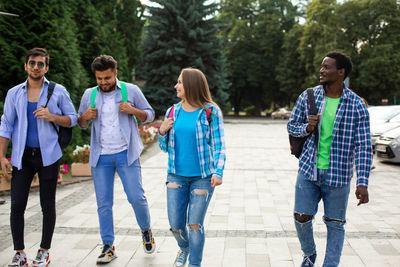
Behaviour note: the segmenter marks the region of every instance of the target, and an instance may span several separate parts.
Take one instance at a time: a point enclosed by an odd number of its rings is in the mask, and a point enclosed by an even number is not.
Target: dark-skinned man
[[[373,157],[370,133],[369,113],[363,100],[344,85],[344,80],[352,70],[352,60],[346,55],[340,52],[329,52],[322,62],[320,72],[320,85],[313,88],[318,115],[310,115],[310,108],[306,90],[299,96],[293,110],[287,126],[289,134],[299,137],[310,136],[305,143],[299,159],[299,170],[295,190],[294,219],[297,233],[304,256],[302,266],[314,266],[316,258],[316,248],[314,240],[312,223],[318,208],[318,203],[322,198],[324,206],[324,213],[323,220],[327,228],[327,241],[325,257],[323,267],[338,266],[344,242],[347,204],[350,190],[350,182],[353,175],[353,167],[355,163],[357,180],[355,193],[358,200],[358,205],[369,202],[367,186]],[[318,140],[314,140],[317,135]]]

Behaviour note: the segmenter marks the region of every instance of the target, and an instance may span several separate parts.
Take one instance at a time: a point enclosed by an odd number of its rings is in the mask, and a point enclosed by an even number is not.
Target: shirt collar
[[[343,84],[343,91],[341,97],[341,98],[346,99],[350,96],[350,93],[351,89],[347,88],[345,84]],[[318,92],[324,96],[325,96],[325,91],[322,85],[318,85],[316,89]]]
[[[121,89],[120,80],[119,82],[118,78],[116,78],[116,87],[119,89]]]
[[[23,84],[22,89],[25,89],[26,91],[28,83],[28,79],[26,79],[26,80]],[[45,84],[49,84],[49,82],[45,76],[44,75],[43,79],[44,77],[43,84],[47,83]]]

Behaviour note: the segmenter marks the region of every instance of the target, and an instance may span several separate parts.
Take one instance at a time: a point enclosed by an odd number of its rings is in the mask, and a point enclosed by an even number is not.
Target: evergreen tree
[[[95,83],[94,77],[91,70],[91,64],[94,58],[102,54],[107,54],[112,56],[118,61],[118,77],[122,80],[132,82],[132,74],[134,66],[137,62],[140,55],[138,47],[139,45],[143,23],[141,19],[143,8],[139,0],[76,0],[78,8],[75,11],[75,19],[78,26],[78,33],[79,45],[84,52],[82,54],[82,63],[87,71],[91,76],[91,85]]]
[[[222,40],[217,37],[218,27],[215,15],[218,6],[214,4],[205,4],[205,0],[158,0],[153,2],[157,3],[160,7],[149,7],[150,17],[142,45],[143,53],[143,60],[139,67],[140,77],[146,80],[143,91],[158,115],[163,114],[170,105],[178,101],[174,86],[182,68],[189,67],[194,67],[203,71],[207,78],[213,99],[222,107],[227,99],[226,89],[228,85],[225,77],[223,47]]]
[[[229,79],[231,83],[230,92],[230,101],[237,116],[243,104],[254,106],[254,110],[252,115],[260,115],[261,110],[269,103],[275,100],[280,100],[282,96],[279,90],[279,83],[277,79],[277,66],[282,52],[281,48],[283,43],[284,34],[289,31],[295,22],[296,8],[287,0],[221,0],[222,10],[220,18],[226,26],[221,33],[228,38],[228,44],[226,52],[228,60],[228,66]]]

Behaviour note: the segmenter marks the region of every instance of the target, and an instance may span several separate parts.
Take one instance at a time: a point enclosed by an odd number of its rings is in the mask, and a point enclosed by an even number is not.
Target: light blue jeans
[[[142,230],[148,230],[150,227],[150,217],[148,205],[142,185],[141,170],[139,159],[135,161],[132,165],[128,166],[127,161],[127,150],[115,154],[107,155],[100,155],[98,162],[96,167],[92,167],[91,170],[93,177],[97,203],[101,237],[104,245],[112,245],[114,240],[113,210],[114,183],[115,171],[117,171],[122,183],[129,202],[134,210],[137,222]]]
[[[318,209],[318,204],[322,197],[324,208],[324,215],[323,220],[327,228],[327,239],[326,252],[323,267],[338,266],[340,259],[343,246],[345,233],[344,226],[346,222],[346,212],[350,188],[349,184],[339,187],[335,187],[327,185],[327,170],[318,169],[318,174],[317,181],[311,181],[301,173],[298,174],[295,193],[295,205],[294,212],[303,215],[311,215],[314,217]],[[302,223],[298,222],[295,218],[295,224],[302,251],[306,255],[311,255],[316,253],[316,249],[313,234],[312,220]]]
[[[181,250],[185,251],[189,251],[189,263],[188,267],[200,267],[201,265],[205,236],[203,224],[207,209],[215,189],[211,187],[211,176],[203,179],[200,177],[184,177],[172,174],[168,174],[167,179],[167,197],[168,217],[172,232]],[[191,225],[201,226],[199,228],[190,228]]]

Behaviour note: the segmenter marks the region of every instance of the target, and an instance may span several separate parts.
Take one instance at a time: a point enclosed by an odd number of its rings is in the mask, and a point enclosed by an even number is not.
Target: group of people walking
[[[152,232],[149,208],[142,185],[141,168],[139,157],[143,149],[136,118],[145,123],[153,121],[155,116],[154,111],[137,85],[117,80],[117,63],[112,56],[102,55],[95,58],[91,66],[98,86],[85,90],[77,114],[67,90],[61,84],[56,84],[52,95],[48,99],[49,81],[44,77],[49,68],[49,55],[45,48],[35,48],[28,51],[24,66],[28,76],[26,81],[10,89],[7,94],[0,126],[0,163],[4,175],[11,178],[11,208],[10,223],[15,253],[9,267],[28,266],[24,243],[24,216],[33,175],[38,172],[40,188],[40,200],[43,216],[42,240],[32,266],[37,267],[47,266],[50,262],[49,251],[56,221],[55,194],[62,150],[58,142],[58,134],[54,127],[72,127],[77,125],[84,130],[91,124],[91,151],[89,161],[93,178],[101,236],[103,247],[97,259],[97,264],[108,263],[117,257],[114,242],[113,208],[114,178],[117,171],[142,233],[143,245],[145,253],[154,253],[156,245]],[[312,232],[312,220],[317,211],[318,203],[323,198],[325,214],[323,218],[328,230],[327,249],[324,266],[338,266],[344,239],[344,228],[349,188],[355,161],[357,173],[357,186],[356,195],[360,204],[368,202],[368,180],[372,159],[372,153],[369,132],[369,116],[363,101],[342,83],[351,70],[351,61],[345,54],[335,52],[327,55],[323,61],[320,73],[320,85],[313,89],[319,115],[309,115],[309,106],[306,92],[299,96],[288,124],[288,133],[299,137],[310,136],[305,143],[299,162],[300,167],[296,186],[294,216],[296,228],[304,255],[302,266],[314,266],[316,253]],[[159,130],[159,147],[168,154],[168,168],[166,180],[167,210],[171,233],[176,239],[179,249],[172,266],[201,266],[205,237],[204,220],[215,186],[221,185],[226,158],[223,119],[221,110],[212,99],[205,75],[199,69],[183,68],[175,86],[177,97],[182,100],[168,109]],[[5,157],[10,138],[12,142],[11,164]]]

